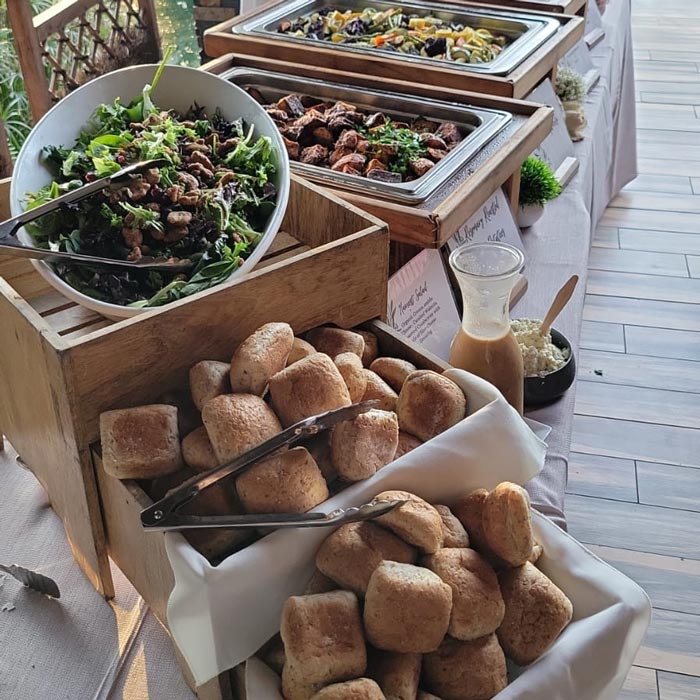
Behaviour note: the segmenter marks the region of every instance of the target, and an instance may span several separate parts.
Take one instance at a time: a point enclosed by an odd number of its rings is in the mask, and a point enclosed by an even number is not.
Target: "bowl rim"
[[[246,274],[252,271],[247,265],[264,238],[269,235],[271,245],[282,223],[288,204],[291,187],[289,159],[280,135],[272,119],[264,110],[260,110],[259,118],[268,122],[277,154],[279,174],[278,190],[275,209],[267,222],[273,224],[270,229],[262,233],[260,241],[240,267],[233,271],[229,277],[214,287],[222,286],[243,270]],[[52,286],[69,299],[83,306],[114,320],[123,320],[166,307],[172,302],[158,306],[132,307],[99,300],[81,292],[70,285],[54,271],[47,262],[31,259],[32,266]],[[115,76],[150,69],[155,73],[161,63],[147,63],[134,66],[129,66],[111,71],[91,80],[72,91],[49,109],[32,128],[21,148],[15,162],[15,173],[23,164],[23,160],[27,159],[32,133],[52,118],[55,109],[69,101],[75,101],[82,92],[93,88],[97,82],[111,79]],[[215,74],[198,68],[173,64],[165,64],[163,73],[176,71],[190,74],[204,80],[214,79],[231,91],[238,93],[258,105],[243,89]],[[13,176],[10,183],[10,204],[11,214],[15,216],[25,211],[21,199],[27,194],[18,192],[17,178]],[[186,299],[196,299],[198,295],[207,290],[184,297]],[[31,241],[31,237],[23,228],[17,233],[24,232]],[[98,107],[94,104],[92,111]],[[260,261],[256,257],[255,264]]]

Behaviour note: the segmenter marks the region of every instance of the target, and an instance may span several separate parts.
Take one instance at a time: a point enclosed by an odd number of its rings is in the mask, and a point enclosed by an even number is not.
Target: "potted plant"
[[[576,142],[583,139],[583,131],[586,125],[585,114],[583,108],[583,102],[586,92],[583,77],[576,71],[567,67],[560,67],[557,72],[555,91],[564,108],[567,129],[572,140]]]
[[[517,222],[520,228],[527,228],[531,226],[543,215],[545,203],[555,198],[561,193],[561,187],[550,167],[543,161],[531,155],[524,162],[521,168],[521,178]]]

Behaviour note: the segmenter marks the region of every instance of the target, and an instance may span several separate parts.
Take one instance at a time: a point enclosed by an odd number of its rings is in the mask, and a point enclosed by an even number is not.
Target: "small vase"
[[[587,123],[582,104],[576,101],[563,101],[562,105],[564,109],[565,115],[566,126],[572,141],[577,142],[584,138],[584,130]]]
[[[544,212],[544,206],[537,204],[519,205],[516,218],[519,228],[529,228],[541,218]]]

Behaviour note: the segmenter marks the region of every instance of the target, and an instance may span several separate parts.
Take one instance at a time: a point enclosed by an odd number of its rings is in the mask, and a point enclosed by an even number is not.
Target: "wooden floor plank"
[[[697,395],[685,392],[591,381],[584,381],[577,384],[576,399],[576,414],[581,415],[594,416],[654,424],[698,429],[700,434],[700,402]]]
[[[644,76],[651,71],[656,72],[662,72],[673,75],[680,73],[698,74],[698,67],[696,62],[683,60],[677,61],[667,60],[669,61],[643,60],[635,61],[635,65],[638,69],[635,75],[644,80]]]
[[[684,466],[700,467],[700,431],[694,429],[580,415],[574,415],[571,450],[578,452],[630,459],[673,464]],[[641,540],[645,537],[645,533],[638,533]],[[606,529],[601,526],[601,537]]]
[[[700,639],[700,616],[683,613],[661,610],[655,610],[649,630],[638,657],[638,663],[650,666],[663,671],[685,674],[700,674],[700,645],[697,640]]]
[[[587,290],[589,294],[626,297],[665,301],[674,301],[686,303],[700,303],[700,280],[687,277],[671,277],[652,274],[640,274],[616,272],[608,270],[591,269],[587,281]],[[678,234],[692,238],[689,234]]]
[[[650,275],[659,275],[681,277],[688,277],[688,267],[684,255],[677,254],[626,250],[615,250],[600,248],[594,248],[590,251],[589,264],[589,270],[606,270],[616,272],[644,273]]]
[[[601,219],[600,225],[617,228],[628,228],[695,233],[700,231],[700,214],[657,210],[608,208]]]
[[[624,326],[624,333],[628,352],[635,355],[642,355],[700,361],[700,333],[688,331],[671,330],[636,326]]]
[[[671,160],[663,158],[644,158],[640,156],[637,161],[638,167],[638,171],[643,174],[685,176],[693,178],[700,178],[700,160]]]
[[[637,469],[639,488],[639,502],[652,505],[689,510],[700,512],[700,470],[692,467],[682,467],[639,461],[637,465]],[[700,614],[700,578],[698,578],[696,589],[694,594],[697,598],[698,604],[697,614]]]
[[[650,103],[672,104],[681,105],[687,105],[696,106],[699,98],[694,94],[683,94],[664,92],[649,92],[645,91],[640,93],[640,98],[641,102]]]
[[[692,83],[674,83],[670,81],[644,81],[638,80],[635,84],[636,88],[640,93],[647,92],[669,92],[673,94],[685,94],[694,96],[698,95],[698,86]]]
[[[694,177],[692,178],[691,179],[691,187],[694,194],[699,194],[700,196],[700,177]]]
[[[654,357],[581,349],[577,361],[579,381],[586,381],[669,390],[679,392],[693,392],[700,393],[700,362],[659,357]]]
[[[689,272],[692,278],[700,279],[700,256],[696,255],[686,255],[687,260]]]
[[[597,350],[620,353],[625,353],[624,330],[622,324],[602,323],[584,320],[582,324],[580,347],[593,350]]]
[[[567,493],[576,495],[600,497],[631,502],[637,502],[636,471],[634,461],[623,459],[577,453],[570,453],[569,463]]]
[[[691,182],[688,177],[668,175],[639,175],[636,179],[624,188],[622,192],[660,192],[680,194],[693,194]]]
[[[676,62],[679,61],[696,62],[700,61],[700,52],[688,52],[672,50],[664,51],[657,51],[653,50],[648,52],[651,60],[658,61],[662,61],[667,60]],[[635,46],[635,51],[637,50]]]
[[[657,688],[656,670],[633,666],[628,675],[626,681],[617,700],[659,700]]]
[[[619,248],[619,233],[617,228],[604,227],[600,226],[596,230],[593,236],[592,243],[593,247],[610,248]]]
[[[678,194],[654,192],[645,192],[623,191],[610,203],[610,207],[634,209],[653,210],[695,213],[700,213],[700,196],[689,194]]]
[[[660,700],[698,700],[700,697],[700,677],[670,673],[665,671],[658,672],[658,686],[660,694]]]
[[[693,305],[674,302],[651,300],[642,300],[596,295],[587,295],[584,310],[584,320],[683,330],[700,331],[700,315]]]
[[[620,246],[623,249],[663,252],[671,252],[683,254],[700,254],[700,233],[677,233],[666,231],[647,231],[639,229],[623,228],[618,231]]]

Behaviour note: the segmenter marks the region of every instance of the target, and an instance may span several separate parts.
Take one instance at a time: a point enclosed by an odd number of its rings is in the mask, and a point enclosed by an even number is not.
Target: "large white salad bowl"
[[[167,65],[152,95],[154,104],[160,108],[186,112],[195,102],[212,115],[217,106],[228,120],[242,118],[246,124],[255,126],[255,136],[268,136],[272,141],[276,156],[277,172],[273,182],[277,188],[276,206],[263,231],[261,239],[244,264],[232,273],[232,277],[251,271],[270,246],[283,220],[289,196],[290,182],[288,157],[279,131],[262,107],[242,89],[214,75],[192,68]],[[158,65],[141,65],[111,72],[88,83],[68,95],[52,108],[33,128],[19,154],[14,169],[10,194],[11,213],[18,216],[25,208],[26,193],[35,192],[52,181],[52,176],[41,160],[41,151],[45,146],[56,145],[72,147],[94,111],[100,104],[113,102],[118,96],[125,105],[141,94],[145,85],[152,82]],[[79,292],[64,281],[44,262],[32,261],[38,272],[56,289],[70,299],[110,318],[131,317],[153,308],[135,308],[102,302]],[[32,245],[31,236],[22,228],[17,235],[22,243]]]

